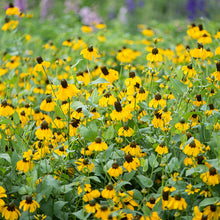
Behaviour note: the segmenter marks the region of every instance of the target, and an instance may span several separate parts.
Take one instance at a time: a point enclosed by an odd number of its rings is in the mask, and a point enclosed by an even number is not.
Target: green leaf
[[[121,189],[121,187],[128,184],[131,185],[131,183],[127,181],[124,181],[120,182],[118,185],[117,183],[116,189],[119,190]]]
[[[153,154],[151,154],[149,158],[149,163],[152,168],[156,168],[159,164],[156,159],[156,156]]]
[[[98,78],[98,79],[91,82],[88,84],[91,85],[103,83],[110,83],[108,81],[103,78]]]
[[[144,188],[149,188],[153,186],[153,181],[149,178],[143,175],[137,175],[138,180],[140,181],[140,185]]]
[[[84,104],[79,101],[76,101],[71,104],[71,108],[73,108],[75,110],[79,108],[83,108],[86,106]]]
[[[173,85],[174,91],[175,89],[177,93],[182,94],[186,92],[187,90],[187,85],[186,85],[178,80],[177,79],[173,79],[171,76],[172,87]]]
[[[194,139],[194,137],[191,137],[188,141],[183,144],[181,148],[184,148],[185,146],[190,144]]]
[[[105,139],[112,139],[114,136],[114,128],[111,126],[107,128],[108,129],[104,131],[103,136]]]
[[[69,202],[62,201],[58,201],[54,203],[54,215],[58,218],[62,220],[67,219],[68,215],[67,213],[64,212],[66,211],[62,211],[63,207]]]
[[[1,153],[3,154],[0,154],[0,158],[4,159],[10,163],[11,163],[11,159],[9,155],[10,154],[5,153]]]
[[[0,118],[0,124],[11,124],[12,122],[13,121],[9,119],[4,117],[5,118]]]
[[[98,130],[95,122],[91,122],[86,128],[84,125],[82,125],[79,127],[79,131],[80,135],[86,139],[87,140],[93,142],[98,135]]]
[[[18,114],[16,110],[13,115],[13,120],[15,124],[19,124],[20,123],[20,119]]]
[[[97,89],[96,87],[92,93],[92,101],[94,104],[98,104],[99,96],[99,94]]]
[[[145,161],[143,165],[143,172],[146,172],[148,169],[148,159],[145,159]]]
[[[55,114],[62,119],[66,120],[64,119],[66,119],[64,113],[61,111],[60,106],[59,108],[56,104],[54,110],[55,108]]]
[[[131,172],[127,173],[126,172],[123,176],[123,180],[126,181],[130,181],[134,176],[136,172],[133,170]]]
[[[213,204],[218,201],[220,200],[220,197],[213,197],[211,198],[206,198],[202,201],[200,202],[199,207],[202,207],[207,206]]]

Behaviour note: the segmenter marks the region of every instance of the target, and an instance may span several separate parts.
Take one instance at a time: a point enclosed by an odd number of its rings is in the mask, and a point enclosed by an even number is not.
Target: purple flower
[[[26,0],[15,0],[15,1],[14,5],[20,9],[20,11],[24,12],[25,10],[26,12],[27,6]]]
[[[188,0],[186,8],[187,10],[189,20],[194,20],[196,17],[196,4],[197,0]]]
[[[126,6],[128,10],[128,12],[134,12],[135,8],[135,5],[134,0],[126,0]]]

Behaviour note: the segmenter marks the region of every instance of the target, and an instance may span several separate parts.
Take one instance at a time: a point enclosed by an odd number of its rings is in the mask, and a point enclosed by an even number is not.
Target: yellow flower
[[[49,139],[53,137],[53,134],[51,130],[49,129],[48,124],[45,120],[44,120],[41,125],[40,128],[37,129],[35,133],[35,135],[36,135],[38,139],[42,140],[45,139]]]
[[[140,166],[140,162],[138,158],[131,156],[133,155],[128,154],[126,155],[125,156],[125,161],[123,165],[124,168],[129,172],[131,172],[133,170],[137,170],[137,166],[138,167]]]
[[[184,198],[182,198],[180,194],[178,194],[173,197],[171,197],[171,198],[168,205],[167,206],[168,209],[173,210],[171,209],[185,210],[187,208],[187,204]]]
[[[209,168],[209,171],[200,175],[200,177],[206,184],[215,186],[215,185],[219,184],[220,180],[220,176],[217,171],[214,167],[210,167],[212,168]]]
[[[110,199],[111,199],[116,196],[116,192],[112,184],[108,184],[104,190],[103,190],[101,194],[103,198]]]
[[[165,147],[165,143],[162,142],[162,143],[157,146],[155,150],[155,152],[156,152],[161,155],[166,154],[168,153],[168,149],[166,145]]]
[[[101,138],[99,137],[97,137],[94,142],[91,143],[88,147],[90,151],[100,151],[107,150],[108,146],[106,143],[102,142]]]
[[[15,204],[13,202],[8,205],[3,207],[1,213],[2,211],[2,217],[3,217],[7,220],[17,220],[21,215]]]
[[[44,99],[40,106],[40,108],[41,110],[49,112],[54,111],[56,105],[55,101],[54,103],[51,96],[49,96],[45,99]]]
[[[106,66],[102,66],[104,67],[101,67],[101,73],[100,78],[102,78],[107,79],[105,80],[109,82],[112,83],[117,80],[118,80],[118,71],[111,69],[107,69]]]
[[[32,213],[35,212],[36,209],[41,207],[40,206],[36,201],[32,199],[32,196],[26,196],[26,199],[20,202],[19,209],[22,209],[23,206],[23,211],[28,211]]]
[[[163,99],[162,98],[161,94],[157,93],[155,96],[155,98],[150,101],[149,106],[150,107],[154,106],[152,107],[157,108],[159,104],[163,109],[166,105],[166,101]]]
[[[42,220],[46,219],[47,216],[43,214],[38,214],[33,217],[37,220]]]
[[[78,170],[83,172],[84,173],[95,171],[95,167],[93,163],[89,163],[91,162],[86,158],[85,159],[81,158],[82,159],[78,159],[75,163],[78,165],[77,168]]]
[[[151,54],[150,52],[147,56],[147,60],[151,62],[162,62],[163,60],[163,58],[161,54],[159,54],[159,52],[157,48],[153,48]]]
[[[83,196],[83,200],[86,202],[91,201],[96,198],[100,197],[100,192],[96,189],[97,190],[93,190],[87,193]]]
[[[67,158],[67,154],[68,155],[66,151],[68,148],[67,144],[66,146],[62,146],[55,150],[53,151],[60,156],[61,156],[65,155]]]
[[[82,32],[87,33],[91,33],[93,31],[92,27],[88,26],[82,26],[81,28]]]
[[[207,219],[214,220],[220,219],[220,209],[219,202],[218,204],[214,204],[210,205],[205,208],[204,209],[204,215],[205,215],[209,218]]]
[[[46,71],[47,72],[48,67],[49,69],[50,64],[51,63],[47,61],[43,61],[42,57],[37,57],[36,59],[38,63],[34,68],[34,72],[42,72]]]
[[[131,128],[127,126],[123,127],[122,127],[118,130],[118,134],[119,136],[130,137],[134,134],[134,130]]]
[[[19,8],[14,6],[12,2],[11,4],[10,2],[9,7],[6,11],[6,15],[12,16],[13,15],[20,15],[20,11]]]
[[[146,36],[151,37],[155,34],[154,33],[151,29],[144,29],[142,32],[142,34]]]
[[[100,207],[95,215],[96,218],[103,220],[107,220],[111,212],[109,207],[105,206],[101,206],[101,209]]]
[[[187,189],[184,191],[189,193],[188,194],[188,195],[196,193],[200,191],[200,189],[198,188],[194,188],[190,183],[188,186],[187,184]]]
[[[204,195],[206,199],[206,197],[211,197],[211,193],[209,189],[208,188],[206,189],[201,191],[199,195]]]
[[[187,131],[185,130],[189,129],[189,124],[185,122],[185,120],[186,119],[182,118],[179,123],[175,124],[175,128],[176,128],[181,131]]]
[[[91,62],[94,58],[94,60],[98,57],[98,53],[97,49],[93,48],[93,46],[89,46],[91,47],[86,48],[81,51],[80,55],[82,54],[84,58],[90,60]]]
[[[0,68],[0,76],[1,76],[5,75],[8,71],[8,69],[6,68]]]
[[[125,147],[126,148],[120,149],[123,151],[127,154],[129,154],[133,156],[141,157],[142,154],[140,153],[142,152],[140,147],[135,143],[131,142],[130,144]]]
[[[94,213],[96,212],[96,211],[100,209],[101,206],[97,203],[96,204],[95,200],[92,200],[88,203],[90,204],[85,205],[84,208],[85,210],[86,208],[87,213],[91,213],[89,212]]]
[[[17,170],[22,171],[26,173],[31,169],[33,168],[33,162],[29,160],[26,160],[24,157],[23,159],[17,162],[16,167]]]
[[[106,24],[102,23],[97,24],[95,25],[97,29],[102,29],[106,28]]]
[[[60,85],[56,95],[57,95],[57,99],[61,100],[62,101],[63,101],[70,99],[70,100],[74,97],[72,96],[77,96],[78,91],[79,92],[75,85],[71,84],[68,84],[66,80],[64,79],[61,80],[61,85]]]
[[[7,197],[5,189],[1,186],[0,187],[0,198]]]
[[[111,165],[113,166],[107,171],[109,175],[113,177],[117,177],[121,175],[123,173],[122,166],[121,168],[117,162],[115,162]]]

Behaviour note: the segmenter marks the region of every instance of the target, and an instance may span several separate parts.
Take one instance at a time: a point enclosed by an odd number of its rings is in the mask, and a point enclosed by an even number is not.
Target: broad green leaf
[[[143,188],[146,187],[144,188],[149,188],[153,186],[153,181],[149,178],[143,175],[137,175],[137,177],[141,184],[140,184]]]
[[[178,80],[176,79],[171,78],[172,85],[174,89],[174,91],[175,89],[177,93],[182,94],[186,92],[187,90],[187,85],[186,85]]]
[[[0,156],[0,158],[4,159],[10,163],[11,163],[11,159],[9,155],[10,154],[5,153],[1,153]]]
[[[103,78],[98,78],[98,79],[91,82],[88,84],[91,85],[103,83],[110,83],[108,81]]]

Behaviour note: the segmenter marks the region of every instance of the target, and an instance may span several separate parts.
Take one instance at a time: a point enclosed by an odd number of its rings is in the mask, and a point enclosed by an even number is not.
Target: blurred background
[[[127,24],[131,29],[138,24],[147,24],[153,21],[162,22],[168,22],[174,20],[185,19],[192,21],[202,18],[207,18],[213,21],[220,21],[220,0],[10,0],[1,0],[0,3],[1,8],[6,8],[9,3],[12,2],[22,10],[31,12],[41,20],[57,18],[66,13],[73,13],[78,16],[84,24],[89,25],[95,22],[102,22],[106,23],[113,22],[119,22],[123,24]]]

